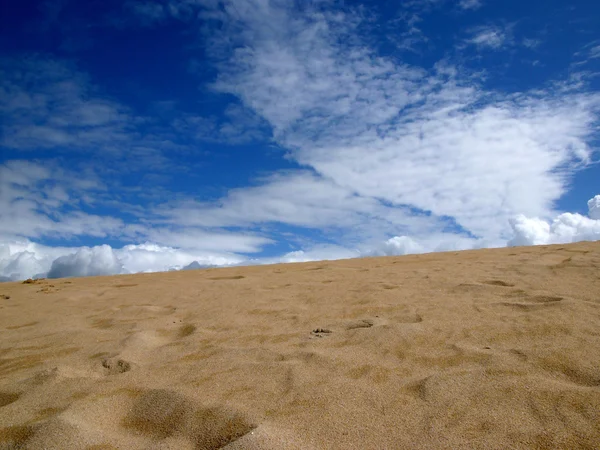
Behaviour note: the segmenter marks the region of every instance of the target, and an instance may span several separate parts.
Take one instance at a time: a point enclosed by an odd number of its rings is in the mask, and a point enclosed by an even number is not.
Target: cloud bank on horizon
[[[77,8],[74,1],[40,1],[36,15],[17,7],[0,43],[0,114],[0,280],[112,274],[414,253],[491,247],[561,243],[600,239],[600,208],[598,156],[600,33],[589,19],[600,7],[585,4],[570,8],[554,0],[541,8],[509,1],[500,6],[484,0],[415,0],[401,4],[322,1],[317,2],[184,0],[131,1]],[[587,215],[580,209],[589,198]]]

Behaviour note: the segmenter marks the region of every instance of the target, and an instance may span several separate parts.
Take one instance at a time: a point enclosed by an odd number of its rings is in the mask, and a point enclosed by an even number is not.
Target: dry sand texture
[[[30,284],[12,283],[0,284],[0,448],[63,449],[173,449],[314,448],[319,449],[600,448],[600,243],[580,243],[571,245],[501,249],[425,255],[64,280],[45,280]]]

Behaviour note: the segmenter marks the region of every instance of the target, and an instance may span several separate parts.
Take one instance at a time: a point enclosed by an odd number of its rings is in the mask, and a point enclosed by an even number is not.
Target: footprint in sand
[[[169,340],[152,331],[139,331],[131,334],[125,338],[120,342],[119,348],[114,348],[107,352],[100,352],[91,356],[91,359],[100,359],[100,364],[96,363],[104,375],[115,375],[127,372],[137,365],[144,365],[144,361],[148,361],[148,356],[158,348],[168,344]]]
[[[187,323],[173,330],[155,330],[138,331],[131,334],[121,341],[120,349],[109,353],[103,352],[93,355],[93,358],[104,356],[101,362],[105,374],[110,375],[120,374],[131,370],[134,365],[132,361],[143,366],[143,361],[147,360],[149,355],[157,349],[164,346],[169,345],[178,340],[183,339],[193,334],[197,329],[195,325]]]
[[[324,337],[332,333],[332,331],[326,328],[317,328],[313,330],[312,329],[311,334],[312,336],[320,338]]]
[[[131,364],[123,359],[112,358],[102,359],[102,365],[107,371],[107,375],[114,375],[123,373],[127,372],[131,370]]]

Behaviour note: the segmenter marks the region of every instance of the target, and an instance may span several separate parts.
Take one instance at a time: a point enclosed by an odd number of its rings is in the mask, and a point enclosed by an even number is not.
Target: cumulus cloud
[[[7,280],[17,280],[29,278],[45,276],[54,260],[59,257],[66,254],[72,253],[76,250],[62,247],[50,247],[37,244],[27,240],[20,240],[18,241],[5,241],[0,243],[0,275]]]
[[[194,262],[200,266],[204,267],[225,266],[237,264],[243,261],[244,257],[232,253],[220,252],[202,252],[186,250],[179,248],[158,245],[150,243],[135,245],[126,245],[120,249],[116,249],[115,253],[122,264],[126,273],[151,272],[177,270],[184,268]]]
[[[299,262],[346,259],[359,257],[362,255],[358,250],[346,248],[334,245],[318,245],[309,249],[292,251],[274,258],[265,258],[257,260],[253,260],[253,262],[261,264],[292,263]]]
[[[600,195],[596,195],[595,197],[589,200],[587,204],[588,206],[588,214],[591,219],[600,220]]]
[[[111,247],[107,245],[98,246],[90,248],[85,247],[80,249],[75,253],[68,255],[62,256],[54,260],[47,275],[48,278],[77,277],[87,276],[110,275],[121,273],[123,267],[114,253]]]
[[[409,237],[405,236],[396,236],[386,241],[378,248],[372,251],[373,256],[386,256],[410,254],[418,253],[422,253],[425,251],[424,247],[419,244]]]
[[[529,218],[523,215],[519,215],[509,221],[513,230],[514,236],[508,243],[509,246],[537,245],[549,244],[568,243],[580,241],[591,241],[600,240],[600,195],[597,195],[588,201],[588,217],[574,213],[564,213],[559,215],[551,221],[549,221],[539,218]]]
[[[36,277],[65,277],[86,276],[179,270],[195,261],[203,267],[226,266],[243,263],[247,257],[233,253],[209,251],[193,251],[150,243],[126,245],[120,248],[113,248],[106,245],[91,247],[50,247],[27,241],[14,241],[0,244],[0,276],[7,281],[13,281]]]
[[[25,251],[19,252],[13,255],[5,250],[0,254],[1,268],[3,274],[3,278],[7,280],[16,280],[26,278],[33,278],[45,275],[47,262],[37,258],[35,252]]]

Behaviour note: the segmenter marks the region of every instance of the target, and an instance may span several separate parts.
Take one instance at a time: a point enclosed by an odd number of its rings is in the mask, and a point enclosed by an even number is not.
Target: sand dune
[[[0,449],[238,449],[517,448],[600,448],[600,242],[568,245],[516,248],[326,262],[75,279],[43,280],[32,283],[0,284]]]

